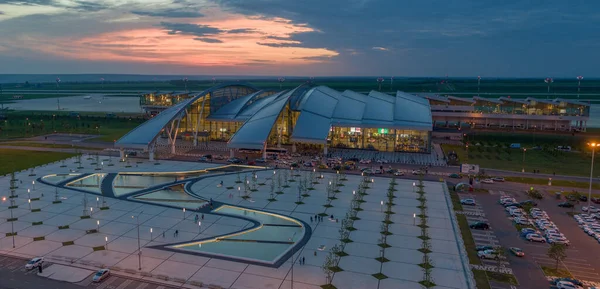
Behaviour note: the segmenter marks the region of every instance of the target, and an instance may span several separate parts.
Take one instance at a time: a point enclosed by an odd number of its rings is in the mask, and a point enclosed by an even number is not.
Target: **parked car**
[[[238,164],[236,163],[241,163],[241,160],[239,158],[233,157],[234,158],[230,158],[226,161],[229,163],[233,163]]]
[[[521,202],[518,204],[525,205],[532,205],[530,206],[536,207],[538,204],[535,202],[531,200],[526,200]]]
[[[600,204],[600,198],[593,197],[589,200],[592,200],[590,201],[596,204]]]
[[[42,257],[36,257],[27,262],[25,266],[25,269],[30,270],[32,269],[43,265],[43,262],[44,258]]]
[[[491,179],[495,182],[503,182],[506,180],[502,177],[495,177]]]
[[[393,173],[395,174],[393,175],[398,176],[404,176],[404,172],[400,171],[397,171]]]
[[[480,251],[491,250],[496,249],[492,246],[486,245],[478,245],[480,246],[476,246],[476,251]]]
[[[552,284],[555,284],[562,281],[565,282],[569,282],[577,286],[583,286],[583,284],[582,282],[578,280],[573,278],[563,277],[561,278],[557,278],[552,281]]]
[[[488,184],[492,184],[495,182],[491,179],[485,179],[480,182]]]
[[[509,250],[512,254],[518,257],[524,257],[525,255],[525,254],[520,248],[514,247],[510,247]]]
[[[208,158],[204,157],[200,157],[198,161],[203,162],[207,162],[210,160]]]
[[[507,207],[514,207],[521,208],[521,204],[519,203],[508,203],[504,205],[505,209]]]
[[[531,242],[537,242],[546,243],[546,242],[545,238],[538,234],[532,233],[533,234],[529,234],[525,237],[526,239],[527,240]]]
[[[568,202],[562,202],[558,204],[559,207],[570,208],[574,207],[574,205],[572,203]]]
[[[483,251],[478,251],[477,254],[479,258],[486,259],[497,259],[499,258],[498,253],[494,250],[485,250]]]
[[[557,289],[580,289],[577,286],[570,282],[566,281],[558,281],[556,284]]]
[[[454,174],[450,174],[449,177],[452,178],[458,179],[463,178],[458,174],[452,173]]]
[[[474,206],[476,205],[476,203],[474,199],[461,199],[460,201],[461,205],[465,205]]]
[[[421,170],[413,170],[412,173],[414,175],[418,175],[422,174]]]
[[[600,211],[595,207],[593,206],[589,206],[589,208],[586,206],[584,206],[583,208],[582,206],[582,211],[587,212],[588,212],[588,208],[589,210],[589,213],[595,213]]]
[[[471,224],[468,226],[472,229],[479,229],[488,230],[490,227],[488,223],[484,222],[476,222]]]
[[[259,158],[254,161],[257,163],[266,163],[266,159],[262,158]]]
[[[583,283],[580,281],[576,279],[567,277],[563,277],[561,278],[557,278],[553,280],[552,281],[551,283],[556,285],[556,283],[561,282],[568,282],[576,286],[583,286]]]
[[[97,271],[95,275],[93,276],[92,281],[98,283],[96,282],[100,282],[105,279],[110,275],[110,270],[108,269],[102,269],[98,271]]]

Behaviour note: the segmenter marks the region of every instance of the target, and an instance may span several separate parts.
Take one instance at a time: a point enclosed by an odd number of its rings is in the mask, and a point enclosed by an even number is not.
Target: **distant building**
[[[445,97],[437,95],[419,94],[430,101],[434,127],[460,127],[464,124],[468,124],[472,129],[504,129],[527,130],[562,131],[586,131],[587,124],[590,114],[590,105],[579,101],[562,99],[545,100],[533,98],[517,99],[506,97],[495,99],[478,97],[468,98],[462,98],[450,96]]]

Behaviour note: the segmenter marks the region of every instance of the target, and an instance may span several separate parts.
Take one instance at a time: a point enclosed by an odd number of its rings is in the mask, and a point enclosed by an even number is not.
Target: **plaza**
[[[103,159],[103,168],[92,164],[96,159],[83,157],[80,163],[74,158],[15,174],[14,197],[6,190],[0,209],[0,253],[26,257],[44,256],[49,262],[64,263],[73,268],[111,268],[115,274],[121,273],[190,288],[293,288],[308,288],[318,288],[327,283],[322,267],[333,248],[343,244],[345,256],[338,258],[336,272],[332,273],[331,284],[338,288],[422,288],[423,275],[422,230],[418,225],[421,212],[415,180],[396,180],[393,205],[388,208],[386,195],[392,179],[318,172],[245,167],[231,171],[216,168],[216,164],[168,161],[154,162],[147,161],[120,162],[116,159]],[[423,182],[427,205],[426,215],[430,248],[431,278],[438,288],[474,288],[474,284],[444,182]],[[259,253],[252,256],[235,256],[235,246],[220,252],[192,252],[178,247],[232,235],[248,236],[267,227],[276,232],[253,234],[262,243],[240,242],[244,246]],[[222,206],[284,219],[295,223],[290,227],[303,229],[290,236],[261,221],[248,220],[253,214],[240,218],[218,213]],[[360,210],[356,210],[349,241],[342,244],[339,232],[345,215],[356,208],[356,192],[361,192],[361,186],[368,186],[361,195]],[[116,182],[121,174],[153,176],[165,182],[127,184]],[[273,262],[255,262],[266,250],[263,241],[287,243],[276,256],[268,256]],[[76,180],[97,174],[105,176],[98,187],[92,182],[88,187],[66,186]],[[382,250],[381,223],[389,217],[389,235]],[[0,187],[11,188],[11,176],[0,177]],[[181,176],[172,180],[158,174],[170,173]],[[186,189],[182,191],[172,187],[180,184]],[[383,262],[377,260],[383,253],[387,260]],[[382,274],[387,278],[376,278],[373,274]],[[46,175],[47,184],[39,183]],[[197,173],[214,169],[213,173]],[[202,218],[200,227],[196,215]],[[316,216],[321,216],[323,220],[318,222]],[[106,189],[108,182],[113,190]]]

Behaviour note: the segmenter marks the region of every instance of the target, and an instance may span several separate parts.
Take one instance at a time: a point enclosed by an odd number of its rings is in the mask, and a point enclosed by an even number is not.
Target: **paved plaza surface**
[[[301,197],[302,204],[298,204],[298,182],[293,182],[271,201],[269,181],[274,170],[257,170],[258,181],[267,183],[245,199],[242,192],[237,192],[237,174],[213,175],[197,180],[190,189],[198,195],[231,205],[258,209],[297,218],[312,226],[312,237],[293,257],[305,259],[305,263],[292,265],[290,259],[278,268],[274,268],[162,250],[147,247],[202,239],[251,227],[251,223],[228,217],[206,214],[200,228],[195,221],[195,213],[176,208],[121,199],[105,198],[109,210],[100,210],[101,200],[97,203],[95,198],[101,195],[59,188],[58,192],[61,203],[55,203],[55,187],[32,182],[45,175],[67,173],[74,170],[78,173],[119,172],[177,172],[207,168],[218,164],[169,161],[151,162],[133,161],[128,164],[105,160],[102,170],[95,170],[94,161],[83,157],[83,169],[78,169],[74,159],[56,163],[17,173],[16,208],[10,209],[9,190],[2,191],[7,201],[0,203],[0,253],[28,258],[42,256],[54,263],[92,271],[104,267],[113,267],[116,274],[177,286],[200,289],[200,285],[227,288],[275,288],[284,289],[293,288],[315,289],[326,283],[325,276],[321,267],[330,248],[339,243],[339,222],[350,209],[353,191],[358,189],[361,176],[349,175],[329,208],[323,207],[327,202],[326,185],[336,174],[326,173],[308,197]],[[347,244],[345,250],[348,255],[340,259],[339,267],[343,270],[334,274],[332,284],[339,288],[422,288],[418,282],[423,280],[423,270],[418,264],[423,263],[423,253],[419,252],[421,229],[415,225],[415,214],[419,214],[417,195],[414,191],[413,180],[397,180],[390,235],[385,255],[389,262],[381,263],[374,259],[380,256],[380,225],[384,219],[383,206],[391,179],[374,177],[357,217],[350,238],[353,242]],[[470,278],[458,230],[454,223],[449,202],[442,182],[425,182],[431,248],[432,277],[438,288],[470,288]],[[0,188],[10,188],[10,176],[0,177]],[[324,217],[322,222],[310,221],[319,212],[335,218]],[[141,251],[141,271],[139,267],[138,240],[138,220]],[[379,280],[371,275],[381,271],[388,279]],[[7,235],[13,228],[17,234],[14,238]],[[251,176],[251,172],[242,172],[240,177]],[[82,214],[91,214],[89,219],[81,219]],[[88,201],[84,212],[84,194]],[[223,187],[217,186],[223,180]]]

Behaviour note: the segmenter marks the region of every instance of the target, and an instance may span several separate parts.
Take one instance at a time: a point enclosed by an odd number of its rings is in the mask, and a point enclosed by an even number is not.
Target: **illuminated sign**
[[[389,130],[385,128],[379,128],[377,129],[378,133],[383,134],[388,134]]]

